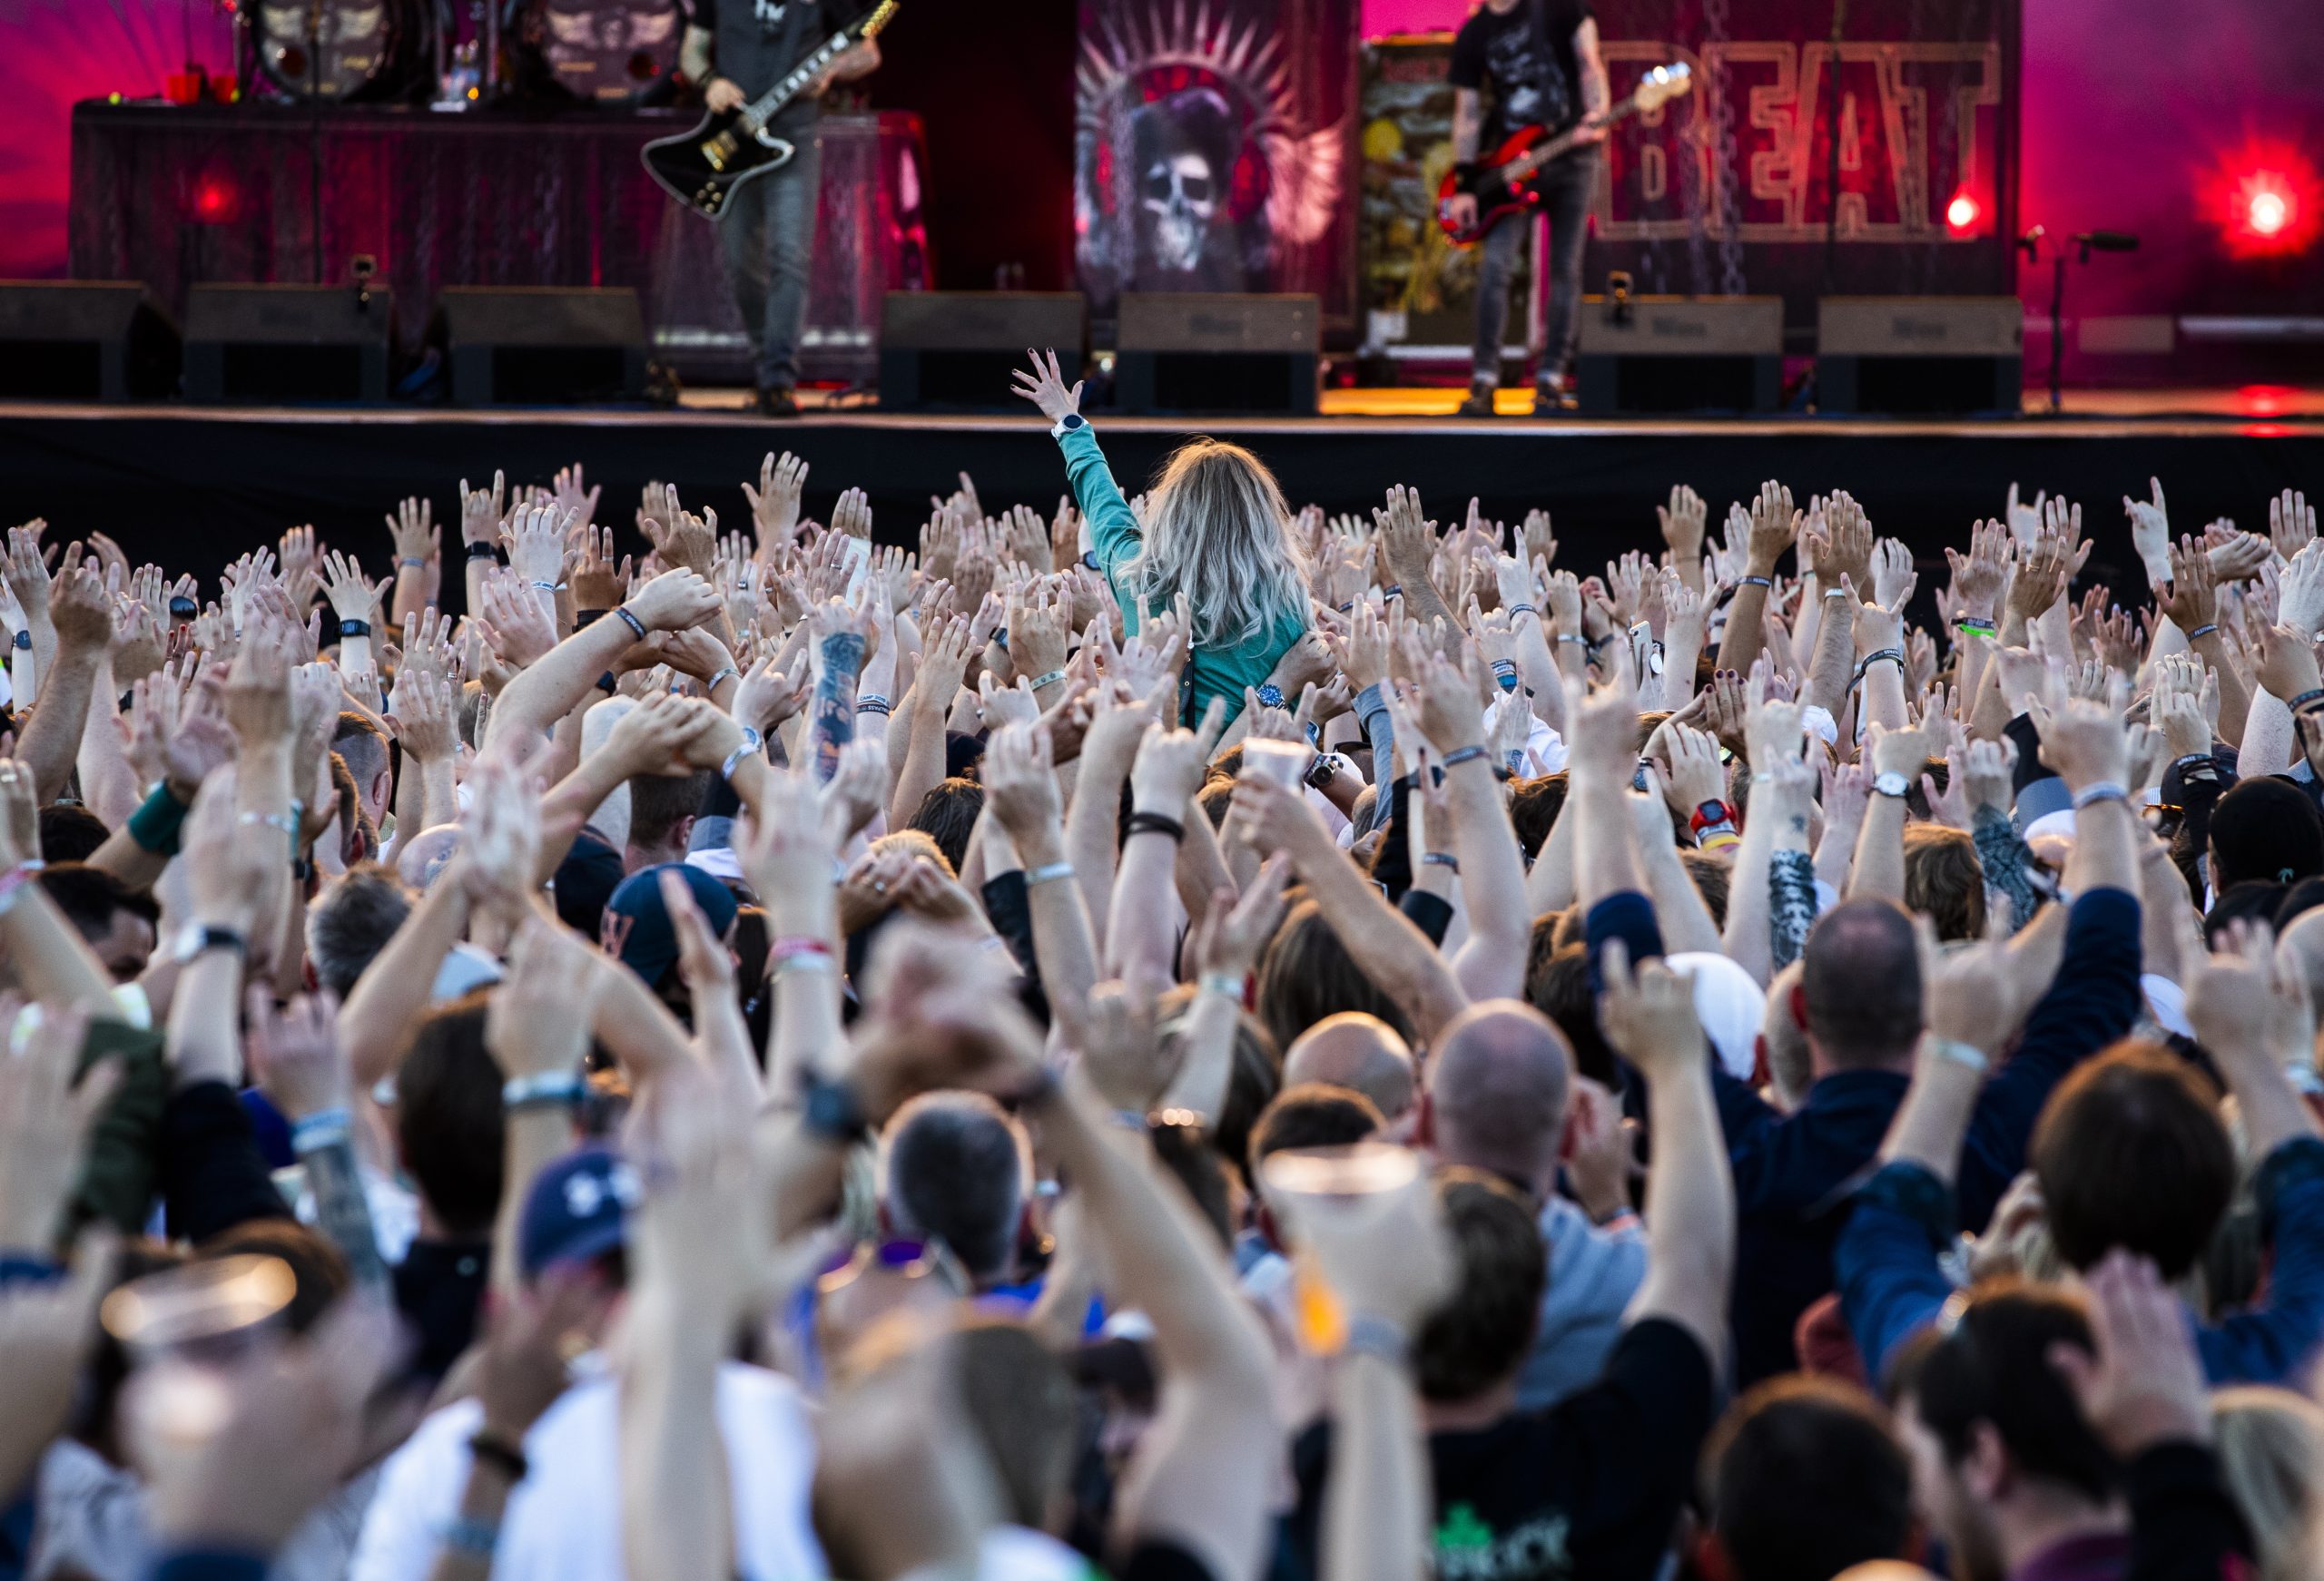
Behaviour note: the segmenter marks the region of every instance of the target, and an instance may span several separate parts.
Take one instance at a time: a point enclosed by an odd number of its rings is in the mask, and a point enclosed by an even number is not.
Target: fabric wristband
[[[1423,866],[1437,866],[1446,868],[1457,875],[1460,869],[1457,855],[1446,852],[1431,851],[1423,854],[1422,860]]]
[[[1411,1349],[1409,1338],[1400,1327],[1386,1320],[1368,1314],[1357,1314],[1348,1319],[1341,1351],[1347,1355],[1368,1355],[1400,1369],[1409,1365]]]
[[[1149,832],[1165,834],[1175,841],[1183,841],[1185,831],[1184,822],[1163,814],[1147,811],[1134,811],[1128,820],[1126,831],[1128,836]]]
[[[1028,888],[1071,878],[1075,872],[1072,862],[1061,860],[1025,870],[1024,882]]]
[[[618,617],[630,627],[636,640],[642,642],[647,639],[648,633],[641,620],[625,605],[616,605],[610,613]]]
[[[2128,793],[2122,783],[2100,781],[2072,793],[2072,806],[2077,812],[2097,802],[2107,800],[2128,802]]]
[[[163,783],[156,785],[127,821],[127,830],[139,848],[152,854],[172,857],[179,852],[181,830],[190,810]]]
[[[1480,743],[1458,749],[1445,755],[1442,761],[1442,768],[1448,770],[1469,761],[1483,759],[1489,756],[1488,749]]]
[[[2214,634],[2220,630],[2216,623],[2209,623],[2196,628],[2186,633],[2188,641],[2191,643],[2205,636]]]
[[[1738,587],[1754,585],[1772,590],[1773,583],[1771,576],[1747,575],[1738,579]]]
[[[1931,1051],[1940,1057],[1982,1074],[1989,1069],[1990,1058],[1984,1051],[1966,1042],[1931,1035],[1928,1041]]]
[[[471,563],[485,560],[498,561],[499,552],[497,545],[488,542],[474,542],[467,545],[465,548],[466,559]]]
[[[1048,672],[1032,679],[1030,687],[1036,692],[1062,682],[1066,679],[1067,672],[1061,668]]]
[[[578,1103],[586,1093],[586,1083],[577,1072],[566,1070],[534,1073],[505,1081],[501,1093],[504,1108],[511,1114],[549,1105],[566,1106]]]
[[[2287,706],[2293,712],[2300,712],[2324,702],[2324,687],[2305,692],[2287,701]]]
[[[346,1106],[335,1106],[320,1110],[295,1120],[290,1126],[293,1151],[301,1154],[349,1140],[352,1116]]]
[[[351,637],[369,637],[373,628],[368,621],[358,619],[342,619],[338,625],[342,640]]]

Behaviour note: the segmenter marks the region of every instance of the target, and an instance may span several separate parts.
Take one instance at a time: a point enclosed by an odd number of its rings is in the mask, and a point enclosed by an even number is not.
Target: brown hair
[[[1435,1184],[1457,1256],[1458,1280],[1452,1295],[1426,1318],[1413,1348],[1416,1377],[1423,1398],[1438,1402],[1472,1399],[1507,1377],[1521,1363],[1533,1337],[1547,1277],[1547,1253],[1531,1209],[1512,1186],[1482,1172],[1455,1168],[1440,1171]]]
[[[1909,911],[1928,915],[1941,942],[1982,938],[1986,926],[1984,879],[1973,838],[1965,831],[1940,824],[1909,824],[1904,831],[1905,904]]]
[[[1413,1029],[1403,1012],[1353,959],[1313,899],[1302,899],[1294,904],[1262,957],[1258,974],[1257,1014],[1279,1049],[1286,1047],[1307,1027],[1329,1014],[1343,1011],[1363,1011],[1376,1016],[1410,1041]]]
[[[2187,1064],[2164,1046],[2127,1039],[2078,1067],[2054,1091],[2040,1115],[2029,1150],[2058,1252],[2072,1268],[2085,1271],[2117,1245],[2152,1259],[2167,1281],[2180,1279],[2203,1253],[2229,1205],[2238,1175],[2232,1144],[2216,1112],[2216,1094]]]

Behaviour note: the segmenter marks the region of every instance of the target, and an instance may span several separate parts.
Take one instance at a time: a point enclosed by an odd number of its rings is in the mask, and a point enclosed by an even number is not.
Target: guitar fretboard
[[[854,42],[844,29],[831,37],[743,113],[743,120],[754,133],[812,81],[837,56]]]

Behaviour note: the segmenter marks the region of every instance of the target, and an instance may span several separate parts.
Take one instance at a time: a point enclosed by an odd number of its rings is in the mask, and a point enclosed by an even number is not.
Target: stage
[[[1975,420],[1459,418],[1432,414],[1458,398],[1442,390],[1332,391],[1325,417],[1210,422],[1092,416],[1119,481],[1133,492],[1179,439],[1196,431],[1249,445],[1276,470],[1292,504],[1362,511],[1393,482],[1416,486],[1439,519],[1456,519],[1474,494],[1489,516],[1514,522],[1531,506],[1552,511],[1565,564],[1584,568],[1653,541],[1653,506],[1683,481],[1711,500],[1716,516],[1772,476],[1805,494],[1845,487],[1865,502],[1878,529],[1906,540],[1924,559],[1924,595],[1943,579],[1942,545],[1963,543],[1969,522],[1999,514],[2011,482],[2078,499],[2098,548],[2086,576],[2125,587],[2137,574],[2119,500],[2161,476],[2181,531],[2224,516],[2263,531],[2268,496],[2324,478],[2324,391],[2069,393],[2085,412]],[[744,414],[734,394],[708,391],[674,410],[187,408],[0,403],[0,466],[15,516],[44,515],[56,539],[103,529],[134,558],[213,567],[302,522],[380,571],[388,552],[381,517],[404,495],[424,495],[453,537],[457,484],[505,469],[513,481],[546,484],[557,467],[580,460],[605,494],[599,516],[639,549],[631,516],[645,480],[674,481],[689,506],[715,507],[728,528],[748,525],[740,486],[769,449],[791,449],[811,462],[808,513],[821,516],[842,487],[868,489],[881,540],[914,545],[931,497],[970,472],[987,506],[1053,505],[1064,486],[1055,447],[1031,415],[905,415],[829,405],[780,425]]]

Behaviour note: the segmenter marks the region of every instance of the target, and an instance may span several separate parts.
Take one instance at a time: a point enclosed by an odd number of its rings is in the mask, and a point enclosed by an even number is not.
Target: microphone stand
[[[1841,78],[1841,53],[1848,0],[1834,0],[1831,24],[1828,107],[1829,129],[1827,166],[1827,199],[1821,295],[1834,295],[1837,288],[1837,252],[1839,202],[1840,141],[1843,98]]]

